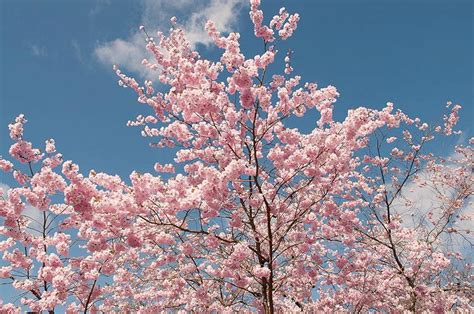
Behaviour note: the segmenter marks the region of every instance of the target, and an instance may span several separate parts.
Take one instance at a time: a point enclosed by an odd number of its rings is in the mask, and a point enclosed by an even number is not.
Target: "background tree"
[[[155,164],[155,170],[166,175],[132,172],[129,185],[118,177],[92,171],[86,176],[80,174],[79,167],[56,152],[53,139],[47,142],[44,155],[22,137],[25,118],[21,115],[8,127],[13,141],[9,154],[21,164],[17,167],[3,158],[0,163],[3,170],[12,173],[19,185],[4,195],[0,205],[3,226],[0,230],[5,239],[0,244],[4,252],[0,278],[21,292],[21,303],[33,311],[53,311],[65,305],[70,312],[183,310],[200,312],[259,311],[267,313],[293,311],[368,311],[472,309],[471,267],[458,247],[450,245],[450,235],[467,242],[472,251],[468,221],[473,219],[462,215],[471,205],[473,155],[470,146],[457,146],[455,155],[445,160],[428,153],[424,147],[438,135],[450,136],[458,119],[459,105],[452,106],[442,125],[433,127],[394,109],[390,102],[382,111],[360,107],[349,111],[344,122],[335,121],[332,116],[333,106],[339,94],[333,86],[321,88],[292,74],[291,51],[283,56],[284,68],[270,67],[281,53],[277,49],[279,41],[288,39],[296,29],[300,17],[283,8],[265,26],[259,1],[252,0],[250,12],[255,36],[263,41],[264,52],[247,59],[239,49],[239,33],[222,36],[210,20],[205,27],[217,47],[224,50],[219,61],[205,60],[191,47],[174,17],[169,35],[158,33],[154,39],[141,27],[154,60],[143,60],[143,65],[159,72],[159,92],[155,91],[150,80],[142,85],[116,68],[120,86],[132,88],[138,94],[138,101],[152,108],[153,115],[139,116],[128,124],[141,127],[143,136],[153,138],[152,146],[176,150],[175,164]],[[313,113],[318,118],[316,127],[308,134],[286,127],[287,120]],[[432,190],[431,204],[417,204],[408,191],[421,188]],[[4,311],[18,311],[14,304],[1,305]],[[28,215],[27,206],[33,207],[30,213],[42,213],[37,217]]]

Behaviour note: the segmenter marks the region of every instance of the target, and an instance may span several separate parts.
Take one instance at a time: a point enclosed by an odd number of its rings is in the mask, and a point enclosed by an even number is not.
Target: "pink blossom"
[[[132,247],[139,247],[141,244],[141,242],[137,235],[131,233],[127,235],[127,243]]]
[[[387,144],[388,143],[392,143],[397,140],[397,137],[393,136],[386,139]]]
[[[56,152],[55,141],[52,139],[50,139],[46,141],[46,150],[45,148],[46,153],[51,154],[55,152]]]
[[[12,267],[10,266],[2,266],[4,267],[0,267],[0,278],[6,278],[10,277],[10,273],[12,269]]]
[[[0,170],[1,168],[4,172],[8,172],[12,170],[13,166],[13,165],[10,161],[3,159],[0,158]]]
[[[41,152],[37,149],[32,148],[32,144],[30,142],[22,141],[24,140],[19,140],[19,141],[11,146],[9,151],[10,155],[22,163],[36,162],[42,158],[42,156]]]
[[[270,276],[271,272],[267,267],[255,266],[253,270],[253,274],[257,277],[262,278],[267,278]]]
[[[10,130],[10,138],[14,140],[19,140],[22,138],[23,134],[23,126],[27,121],[22,113],[19,116],[15,118],[15,123],[9,124],[8,126]]]
[[[174,166],[172,164],[168,164],[162,165],[159,163],[155,163],[155,164],[154,168],[156,172],[169,173],[174,173],[175,171]]]

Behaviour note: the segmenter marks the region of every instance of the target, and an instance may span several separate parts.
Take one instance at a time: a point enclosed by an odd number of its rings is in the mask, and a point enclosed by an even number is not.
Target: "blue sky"
[[[42,149],[44,140],[53,137],[65,159],[75,160],[86,174],[93,169],[127,177],[133,169],[152,172],[154,161],[169,161],[172,156],[166,151],[149,148],[147,139],[141,138],[139,129],[126,127],[126,121],[149,111],[147,107],[136,103],[136,96],[131,90],[118,87],[111,66],[116,61],[127,73],[136,73],[140,79],[149,75],[136,65],[141,61],[143,36],[137,33],[139,25],[144,24],[148,30],[168,30],[168,19],[174,14],[190,33],[193,41],[204,56],[216,58],[219,51],[209,46],[202,25],[206,18],[214,17],[223,31],[238,31],[242,33],[242,50],[249,55],[260,52],[260,44],[252,36],[247,3],[238,0],[224,1],[157,0],[125,1],[98,0],[54,1],[49,0],[21,1],[1,0],[0,99],[0,154],[7,155],[9,144],[7,124],[19,113],[24,113],[29,121],[26,130],[26,136]],[[439,121],[448,99],[464,106],[460,128],[472,137],[473,99],[473,29],[472,2],[459,0],[431,1],[372,0],[350,1],[267,1],[262,2],[267,19],[273,16],[282,5],[292,12],[300,12],[301,20],[294,37],[279,47],[283,54],[290,45],[294,52],[293,68],[306,81],[316,81],[320,86],[335,85],[342,95],[336,106],[336,118],[342,120],[350,107],[361,106],[380,108],[389,100],[408,113],[428,121]],[[297,122],[304,129],[309,130],[315,125],[316,115]],[[450,143],[439,144],[439,153],[445,153]],[[1,178],[2,182],[9,183],[9,178]]]

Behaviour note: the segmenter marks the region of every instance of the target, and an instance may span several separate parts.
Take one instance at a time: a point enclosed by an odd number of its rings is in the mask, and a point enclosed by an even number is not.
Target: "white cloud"
[[[110,66],[116,64],[120,67],[137,74],[144,78],[149,78],[156,75],[150,70],[142,65],[141,62],[144,58],[150,58],[150,53],[145,48],[145,43],[143,33],[135,33],[126,40],[120,39],[116,39],[99,46],[95,50],[95,54],[101,63]]]
[[[218,30],[225,33],[235,30],[240,10],[246,1],[242,0],[207,0],[203,1],[189,0],[177,0],[173,1],[163,0],[142,0],[142,11],[141,24],[145,26],[151,37],[159,30],[164,31],[171,27],[169,20],[172,16],[177,16],[178,22],[184,29],[187,38],[194,47],[199,44],[208,45],[212,42],[204,29],[205,22],[210,19],[215,22]],[[155,78],[157,74],[140,64],[144,58],[150,58],[151,54],[145,49],[145,37],[143,33],[139,31],[137,26],[137,31],[133,32],[128,38],[124,39],[120,38],[98,45],[94,52],[99,61],[108,66],[116,64],[128,71],[138,74],[142,78]]]
[[[213,0],[208,7],[203,10],[197,11],[193,13],[184,25],[186,32],[186,37],[194,47],[198,43],[207,45],[212,42],[204,28],[204,24],[209,20],[214,21],[218,30],[222,32],[230,32],[235,25],[234,25],[237,20],[236,8],[240,8],[242,3],[240,0]]]
[[[418,174],[419,182],[427,182],[427,185],[421,185],[416,182],[410,182],[404,187],[402,195],[396,198],[392,205],[395,212],[401,216],[403,226],[409,228],[416,228],[422,225],[428,230],[439,230],[443,224],[441,224],[436,227],[426,219],[429,212],[433,215],[431,221],[437,221],[446,222],[446,216],[442,217],[446,210],[446,199],[453,197],[456,193],[453,188],[440,184],[435,185],[431,184],[433,178],[431,174],[425,171],[422,171]],[[457,251],[464,255],[469,255],[472,249],[471,243],[474,243],[474,198],[471,194],[467,199],[464,199],[463,206],[455,211],[459,215],[468,218],[464,220],[455,218],[453,226],[458,232],[453,233],[444,233],[440,235],[443,245],[450,250]],[[447,164],[445,171],[450,171],[454,169],[455,164]],[[455,153],[448,158],[458,158]],[[472,177],[466,179],[468,185]],[[431,235],[437,233],[435,231]]]

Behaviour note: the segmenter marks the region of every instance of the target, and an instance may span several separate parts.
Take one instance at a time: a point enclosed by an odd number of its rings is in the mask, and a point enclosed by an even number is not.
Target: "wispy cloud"
[[[31,44],[31,43],[27,45],[32,55],[36,57],[43,57],[47,56],[47,51],[46,47],[38,44]]]
[[[240,10],[245,4],[246,0],[177,0],[173,1],[163,0],[142,0],[142,24],[146,26],[150,34],[154,33],[159,30],[163,31],[170,28],[169,19],[173,16],[178,16],[178,22],[184,29],[187,38],[194,47],[199,44],[205,45],[209,45],[211,41],[204,29],[205,22],[210,19],[214,21],[218,29],[223,32],[229,32],[235,30]],[[105,65],[109,66],[116,64],[125,69],[139,75],[142,78],[150,78],[157,77],[155,73],[141,65],[141,61],[145,58],[149,58],[150,54],[145,48],[145,39],[143,33],[139,32],[137,24],[137,31],[125,39],[120,38],[98,45],[94,52],[98,60]]]
[[[73,53],[75,57],[80,63],[84,63],[84,61],[81,48],[78,41],[74,39],[72,40],[71,41],[71,47],[73,51]]]
[[[169,28],[169,18],[173,16],[178,16],[178,22],[185,28],[187,38],[193,46],[200,44],[209,45],[211,40],[204,28],[205,23],[209,20],[213,20],[218,30],[222,32],[229,32],[235,30],[240,11],[247,1],[239,0],[214,0],[202,1],[188,0],[168,1],[144,0],[144,7],[143,24],[148,27],[153,26],[157,23],[161,30]]]
[[[93,17],[97,15],[104,10],[104,8],[111,4],[111,0],[97,0],[95,4],[90,10],[88,15],[90,16],[88,17]]]
[[[39,235],[42,227],[43,216],[43,212],[36,208],[28,204],[27,204],[23,210],[22,215],[27,218],[28,218],[30,222],[29,225],[30,229],[28,229],[28,232],[33,235]],[[2,191],[3,198],[4,197],[6,197],[9,189],[11,187],[6,184],[0,182],[0,191]]]
[[[5,197],[10,187],[6,184],[0,182],[0,192],[1,190],[3,194],[1,194]]]

